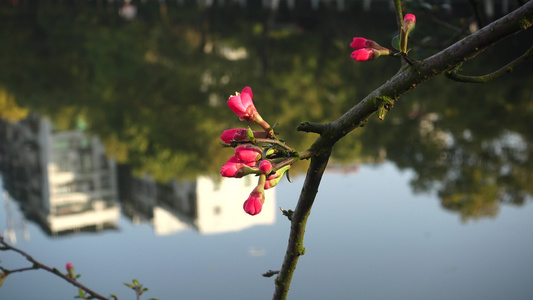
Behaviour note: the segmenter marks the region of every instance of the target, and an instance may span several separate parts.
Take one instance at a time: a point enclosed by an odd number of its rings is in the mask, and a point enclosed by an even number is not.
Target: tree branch
[[[326,125],[318,123],[308,122],[301,122],[297,127],[297,131],[309,132],[321,134],[326,130]]]
[[[320,182],[330,157],[331,151],[323,151],[319,154],[317,154],[312,158],[303,187],[301,192],[300,197],[291,219],[291,229],[289,237],[289,241],[285,257],[280,271],[275,281],[276,287],[273,299],[286,299],[290,285],[299,257],[305,253],[305,249],[303,245],[306,223],[311,211],[312,206],[317,193]]]
[[[314,154],[296,207],[291,217],[291,231],[285,257],[280,272],[275,281],[276,285],[273,299],[286,299],[290,285],[299,257],[304,254],[303,241],[306,223],[316,196],[320,182],[335,143],[354,129],[365,125],[369,117],[387,105],[388,108],[403,95],[413,89],[418,85],[440,74],[447,72],[462,62],[471,59],[495,43],[512,34],[530,28],[533,22],[533,1],[530,1],[517,10],[492,23],[475,33],[461,40],[442,51],[420,62],[415,62],[413,66],[403,65],[398,73],[377,89],[371,93],[355,106],[335,121],[318,126],[301,123],[297,130],[320,133],[320,135],[310,148],[310,152]]]

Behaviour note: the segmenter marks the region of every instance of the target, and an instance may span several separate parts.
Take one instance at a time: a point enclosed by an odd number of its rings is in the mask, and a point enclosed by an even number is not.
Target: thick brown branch
[[[326,130],[326,125],[318,123],[306,122],[301,122],[297,127],[297,131],[308,132],[309,134],[309,132],[321,134]]]
[[[291,230],[286,254],[280,272],[275,281],[276,285],[275,292],[272,299],[286,299],[290,285],[299,257],[305,253],[305,249],[303,245],[306,223],[316,196],[321,179],[327,165],[331,152],[329,151],[323,151],[320,155],[316,155],[312,158],[302,190],[295,210],[291,218]]]

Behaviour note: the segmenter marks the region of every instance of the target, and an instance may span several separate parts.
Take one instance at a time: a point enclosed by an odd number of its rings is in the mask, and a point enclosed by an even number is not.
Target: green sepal
[[[287,179],[290,183],[294,183],[293,182],[290,178],[289,172],[291,171],[289,170],[288,169],[285,173]]]
[[[378,117],[380,120],[384,120],[385,117],[388,111],[385,107],[386,106],[381,106],[379,110]]]
[[[253,142],[254,141],[255,141],[254,133],[252,129],[249,127],[247,127],[247,130],[246,135],[247,133],[247,138],[248,140]]]

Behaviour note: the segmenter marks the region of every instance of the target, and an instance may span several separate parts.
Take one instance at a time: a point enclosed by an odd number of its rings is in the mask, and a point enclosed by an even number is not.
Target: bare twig
[[[280,271],[279,270],[273,271],[275,270],[270,270],[262,274],[263,277],[272,277],[274,275],[279,274]]]
[[[49,267],[41,263],[36,260],[31,256],[25,252],[5,242],[4,238],[0,234],[0,245],[2,245],[1,250],[8,251],[13,251],[20,254],[24,257],[31,263],[32,263],[32,267],[23,268],[11,270],[6,269],[1,267],[2,272],[7,275],[17,272],[21,272],[33,270],[42,269],[59,277],[73,285],[81,289],[90,295],[90,297],[99,299],[104,300],[108,300],[108,298],[101,295],[82,284],[70,278],[66,275],[62,274],[58,269]]]
[[[532,57],[533,55],[533,46],[521,56],[499,69],[491,73],[485,75],[477,76],[471,76],[463,75],[459,74],[457,69],[451,70],[445,73],[446,77],[453,80],[460,82],[477,83],[484,83],[488,82],[505,74],[512,72],[515,67],[519,64]]]

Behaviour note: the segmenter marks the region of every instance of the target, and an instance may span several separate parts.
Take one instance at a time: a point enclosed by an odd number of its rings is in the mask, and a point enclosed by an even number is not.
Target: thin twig
[[[99,299],[104,300],[109,300],[108,298],[101,295],[82,284],[76,281],[61,273],[58,269],[49,267],[41,263],[36,260],[31,256],[25,252],[5,242],[4,238],[0,234],[0,244],[3,245],[2,250],[10,250],[18,253],[24,257],[31,263],[32,263],[33,267],[10,270],[3,268],[2,269],[3,272],[8,275],[8,274],[16,272],[30,271],[31,270],[42,269],[59,277],[88,293],[90,297]]]
[[[499,69],[491,73],[485,75],[477,76],[471,76],[459,74],[457,69],[455,69],[445,73],[446,77],[455,81],[461,82],[474,83],[484,83],[488,82],[505,74],[513,71],[514,67],[528,59],[530,59],[533,55],[533,47],[528,50],[521,56]]]
[[[401,0],[394,0],[395,12],[397,23],[399,33],[400,35],[403,30],[403,18],[402,5]]]

